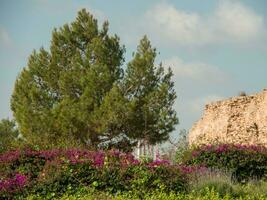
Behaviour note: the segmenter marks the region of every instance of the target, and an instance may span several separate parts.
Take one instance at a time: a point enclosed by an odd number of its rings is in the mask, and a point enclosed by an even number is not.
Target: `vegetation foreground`
[[[27,65],[18,76],[11,99],[11,108],[15,119],[10,121],[6,119],[0,121],[0,199],[169,199],[205,199],[210,200],[225,199],[267,199],[267,149],[261,146],[235,145],[208,145],[188,150],[186,145],[180,149],[175,149],[177,156],[175,160],[150,159],[146,158],[138,160],[128,153],[138,146],[138,142],[151,145],[159,144],[169,139],[169,135],[178,123],[176,112],[173,106],[176,99],[176,93],[174,89],[173,74],[170,68],[166,70],[161,63],[156,64],[157,51],[146,36],[141,39],[136,51],[129,62],[125,63],[125,49],[117,35],[109,35],[109,22],[104,22],[101,29],[94,17],[83,8],[73,22],[53,31],[49,50],[42,49],[33,51]]]
[[[133,155],[120,152],[116,150],[104,151],[92,151],[81,149],[62,149],[40,150],[26,149],[6,152],[0,155],[0,194],[2,199],[267,199],[267,184],[266,180],[267,170],[267,149],[259,146],[233,145],[218,145],[214,146],[208,145],[183,152],[183,162],[177,163],[171,163],[166,160],[158,160],[153,161],[149,159],[137,160]]]

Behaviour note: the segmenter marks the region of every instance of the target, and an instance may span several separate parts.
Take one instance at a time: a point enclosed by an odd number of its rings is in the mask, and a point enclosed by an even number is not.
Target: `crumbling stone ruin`
[[[208,104],[205,108],[203,117],[197,122],[193,126],[189,133],[189,144],[192,145],[210,144],[217,143],[249,144],[262,145],[267,146],[267,89],[264,89],[263,92],[253,95],[246,96],[246,95],[239,96],[224,100],[215,102]]]

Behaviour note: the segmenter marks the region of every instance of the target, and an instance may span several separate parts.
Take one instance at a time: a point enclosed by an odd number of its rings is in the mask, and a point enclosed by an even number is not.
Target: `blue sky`
[[[110,31],[119,35],[127,50],[126,60],[129,60],[141,37],[146,34],[160,53],[157,60],[167,66],[171,66],[174,72],[175,85],[178,98],[175,106],[180,122],[177,130],[184,128],[189,129],[195,121],[199,119],[206,103],[217,100],[237,95],[240,91],[245,91],[249,94],[256,93],[267,87],[267,61],[267,0],[203,0],[199,1],[191,0],[145,0],[138,0],[134,1],[126,0],[78,0],[74,1],[68,0],[0,0],[0,118],[13,117],[9,107],[9,101],[17,75],[27,64],[27,58],[34,49],[38,49],[42,46],[48,48],[53,28],[61,26],[74,20],[79,9],[85,8],[95,16],[101,24],[106,18],[110,23]]]

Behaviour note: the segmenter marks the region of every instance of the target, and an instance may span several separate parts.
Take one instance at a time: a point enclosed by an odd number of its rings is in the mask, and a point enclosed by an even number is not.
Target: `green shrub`
[[[267,175],[267,149],[261,146],[247,145],[237,145],[224,144],[220,145],[210,145],[202,146],[192,150],[190,155],[184,158],[184,162],[188,165],[198,165],[203,164],[210,168],[216,168],[228,171],[232,173],[232,179],[241,182],[246,182],[251,179],[259,180],[260,179],[266,179]]]

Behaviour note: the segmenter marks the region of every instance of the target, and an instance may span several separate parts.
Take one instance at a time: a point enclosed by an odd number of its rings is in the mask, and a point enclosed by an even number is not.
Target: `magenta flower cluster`
[[[2,163],[11,162],[16,160],[20,157],[21,153],[19,150],[15,150],[17,151],[12,151],[5,153],[4,152],[1,156],[0,154],[0,163]]]
[[[56,160],[59,164],[67,161],[72,164],[87,163],[97,168],[100,168],[106,165],[118,165],[121,167],[126,167],[130,165],[137,165],[141,164],[139,160],[135,159],[133,155],[129,153],[123,153],[117,150],[111,150],[107,152],[101,151],[93,151],[78,149],[71,149],[63,150],[57,149],[36,151],[27,149],[29,150],[19,151],[18,150],[5,153],[0,156],[0,162],[6,163],[18,161],[22,157],[29,157],[33,156],[39,158],[45,159],[48,163]],[[167,160],[157,159],[151,162],[145,164],[150,168],[161,166],[171,166],[178,167],[178,169],[187,174],[195,171],[204,169],[203,165],[201,167],[181,165],[173,165]],[[211,150],[212,146],[208,145],[207,147],[202,147],[201,151],[205,150]],[[224,146],[218,147],[218,151],[223,151],[228,148]],[[192,156],[200,152],[200,151],[193,151]]]
[[[168,160],[164,160],[156,159],[156,160],[151,162],[147,164],[149,166],[147,167],[151,167],[166,166],[170,166],[170,162]]]
[[[24,175],[17,173],[14,178],[7,178],[9,179],[0,180],[0,191],[13,192],[19,190],[20,190],[26,185],[27,181],[27,177]]]
[[[209,169],[206,166],[202,165],[189,166],[185,165],[178,165],[178,169],[184,174],[188,174],[199,173],[203,173],[207,171]]]
[[[27,150],[20,151],[16,150],[17,151],[11,151],[0,155],[0,163],[9,163],[14,162],[24,157],[34,157],[46,160],[47,161],[51,161],[56,159],[62,162],[68,161],[72,164],[85,163],[89,163],[96,167],[102,167],[105,163],[105,161],[108,157],[108,160],[113,159],[113,163],[116,159],[121,166],[131,165],[139,164],[139,161],[131,154],[123,153],[117,150],[111,150],[106,152],[102,151],[93,151],[78,149],[71,149],[63,150],[59,149],[47,150],[36,151],[27,149]]]
[[[200,155],[203,152],[214,152],[218,154],[221,154],[230,151],[246,151],[265,154],[267,155],[267,148],[263,146],[255,145],[237,144],[225,144],[215,145],[207,144],[209,145],[204,145],[196,149],[191,152],[192,157],[196,157]]]
[[[147,164],[148,167],[153,168],[160,166],[169,167],[173,167],[175,169],[179,170],[182,174],[187,175],[189,175],[195,173],[203,173],[207,171],[209,169],[204,165],[195,165],[193,166],[181,164],[177,165],[175,164],[171,164],[170,161],[166,160],[162,160],[158,159]]]
[[[90,174],[92,172],[88,172],[88,174],[92,179],[96,178],[98,181],[98,172],[100,177],[105,175],[101,172],[106,172],[115,169],[115,172],[118,168],[123,174],[136,165],[138,170],[144,167],[152,173],[157,172],[158,167],[162,167],[167,170],[162,173],[168,173],[183,177],[185,178],[192,173],[204,171],[206,168],[202,166],[190,166],[173,164],[166,160],[157,159],[150,162],[144,162],[137,160],[131,153],[123,153],[117,150],[103,151],[91,151],[84,149],[63,149],[41,150],[37,151],[29,149],[22,150],[17,150],[0,154],[0,167],[4,167],[6,170],[2,177],[9,177],[0,179],[0,193],[8,194],[13,193],[10,195],[17,194],[16,191],[22,192],[26,190],[23,189],[31,188],[34,184],[38,183],[42,184],[55,174],[60,176],[69,171],[74,176],[80,173],[86,176],[87,172],[82,171],[86,169],[87,171],[87,167],[94,168],[94,175]],[[18,168],[25,170],[25,175],[16,172]],[[126,184],[131,180],[131,176],[129,176]],[[26,164],[27,168],[23,168]]]

